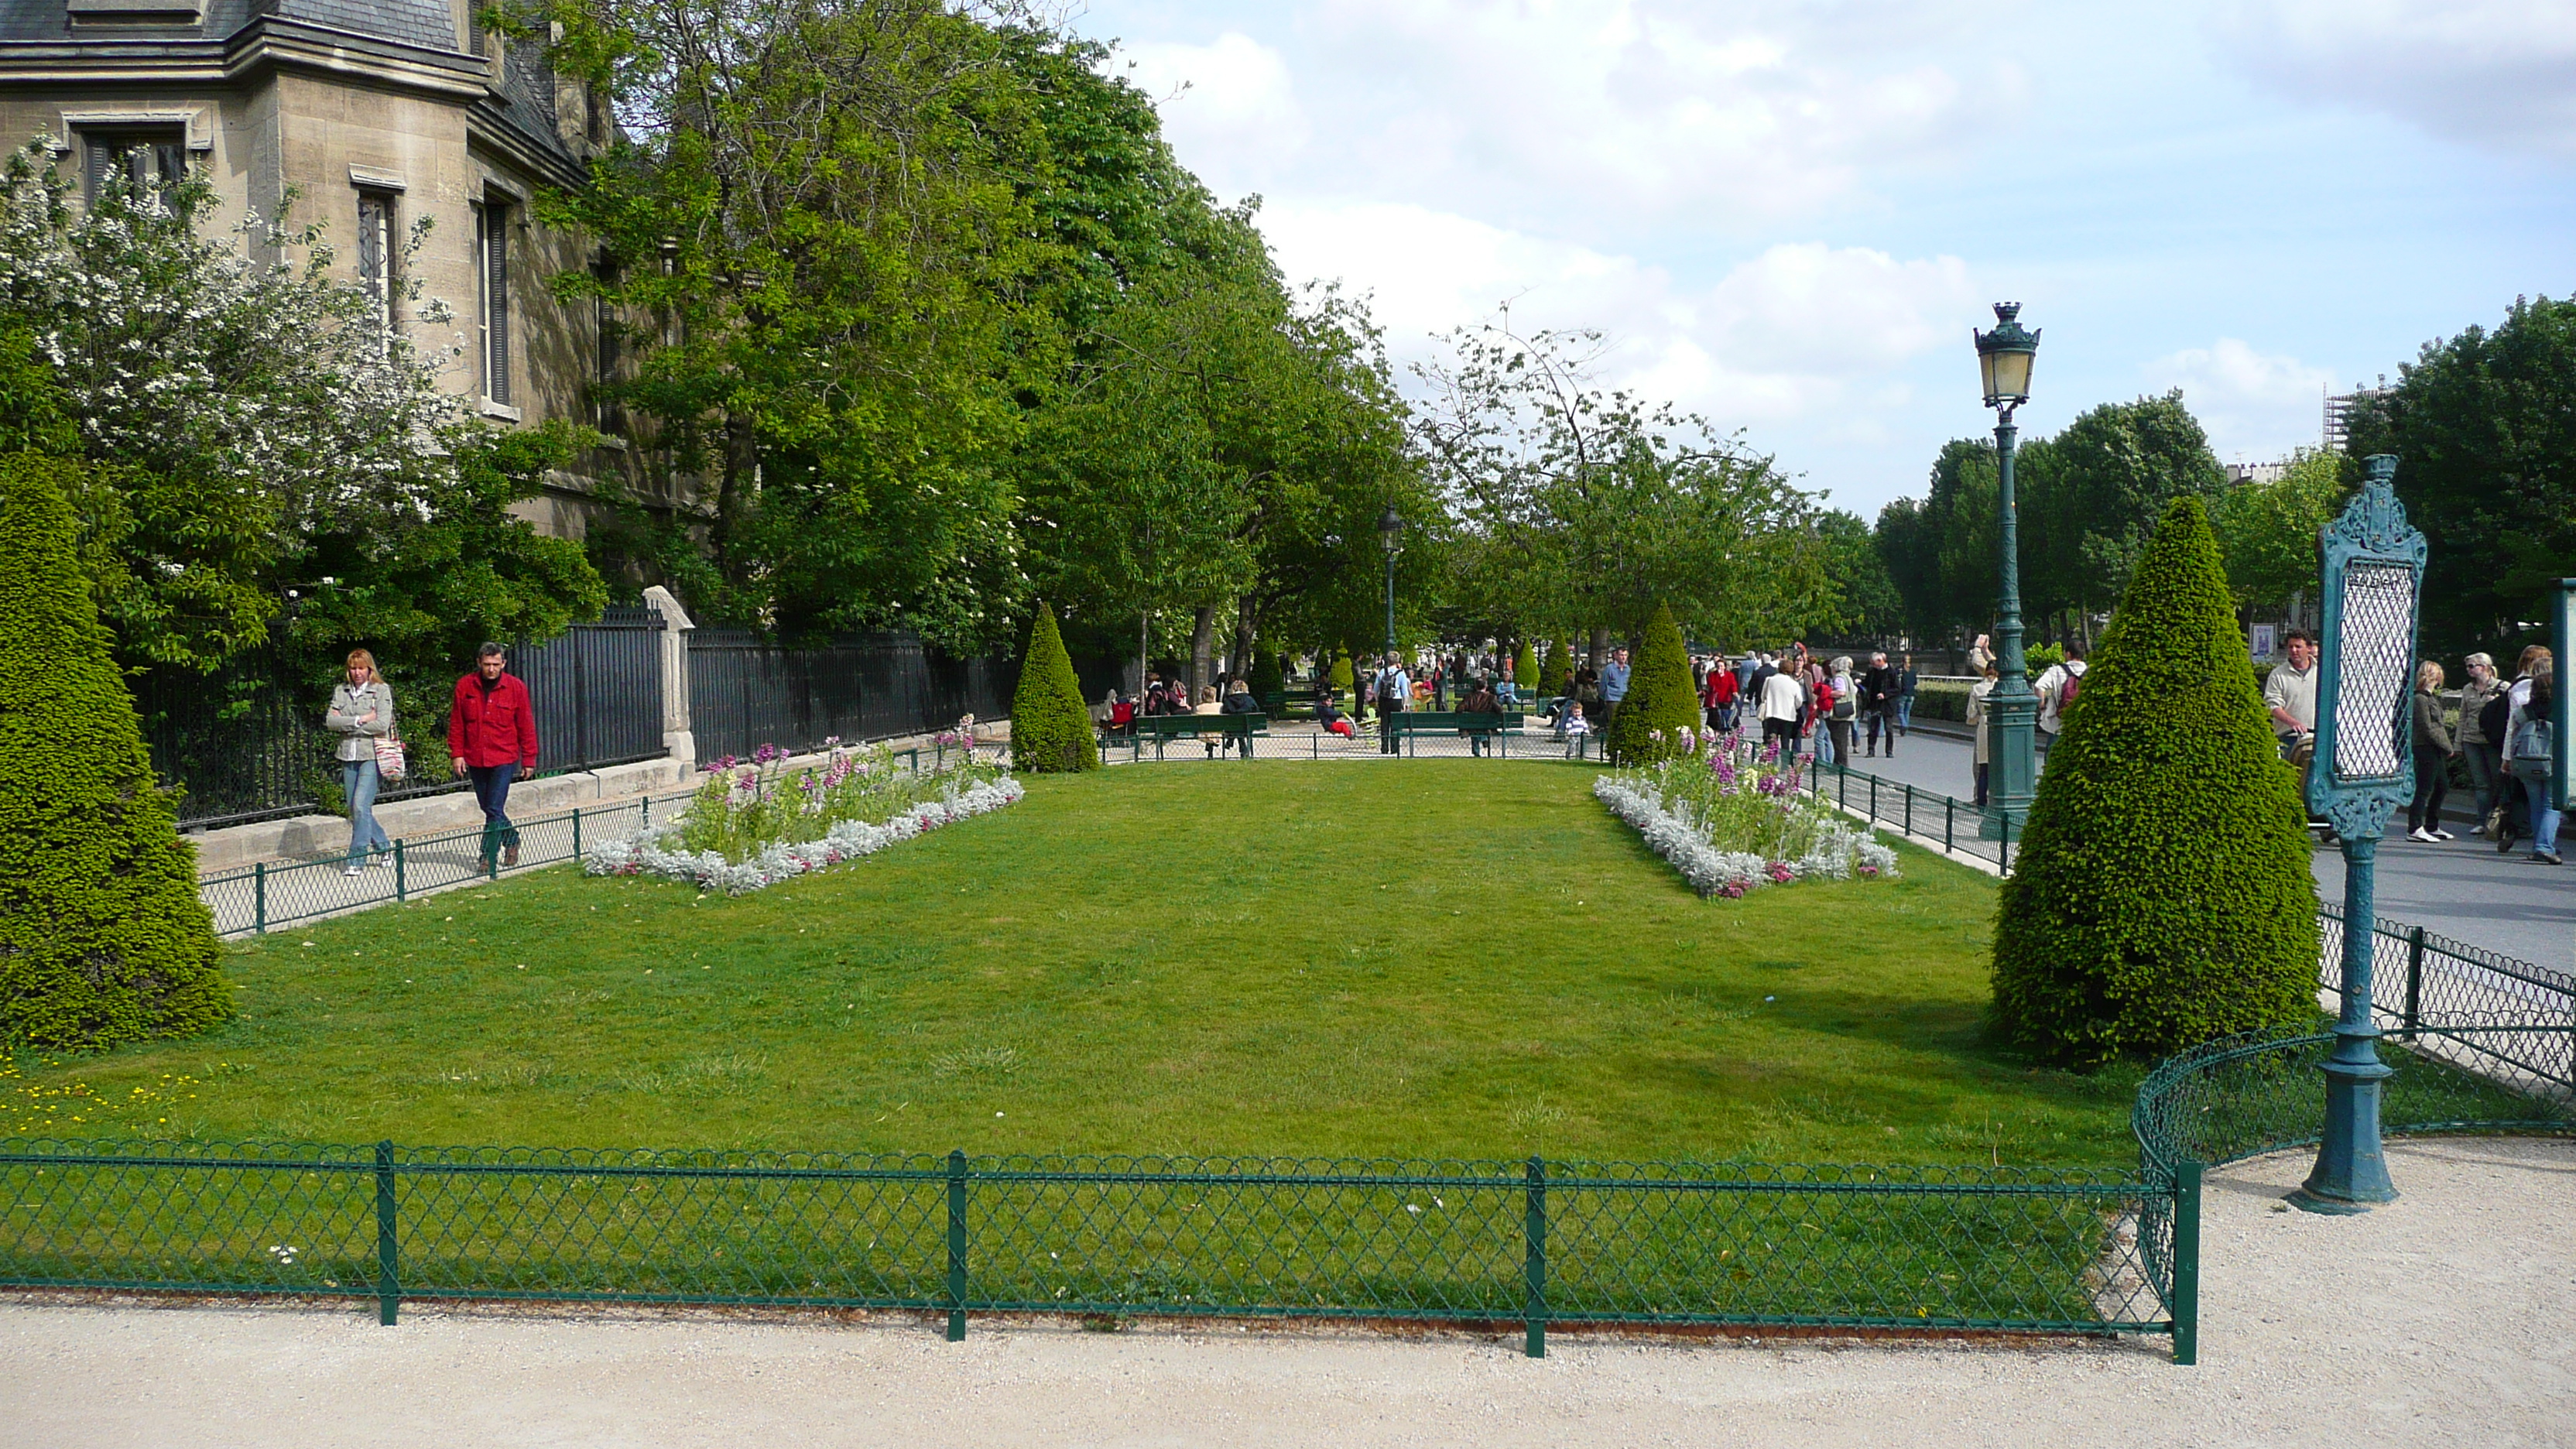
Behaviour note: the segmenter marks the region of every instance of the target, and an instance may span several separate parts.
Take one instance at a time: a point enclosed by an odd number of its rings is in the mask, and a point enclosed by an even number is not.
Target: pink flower
[[[1750,887],[1752,883],[1744,877],[1738,877],[1729,880],[1719,888],[1719,894],[1731,899],[1740,899]]]

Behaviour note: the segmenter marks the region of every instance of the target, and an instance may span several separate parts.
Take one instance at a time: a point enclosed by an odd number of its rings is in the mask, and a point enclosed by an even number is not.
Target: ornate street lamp
[[[2018,324],[2019,303],[1998,303],[1993,305],[1998,324],[1992,331],[1972,331],[1979,360],[1985,406],[1997,410],[2000,593],[1995,633],[2000,677],[1986,704],[1989,738],[1989,812],[1982,827],[1985,834],[2009,836],[2026,815],[2036,786],[2035,725],[2039,702],[2027,679],[2019,589],[2014,464],[2014,410],[2028,400],[2030,378],[2039,335]]]
[[[1394,584],[1395,562],[1404,521],[1390,503],[1383,512],[1378,522],[1386,560],[1385,584],[1386,614],[1385,651],[1391,655],[1397,649],[1395,619]]]
[[[2333,823],[2345,860],[2340,1009],[2334,1050],[2321,1067],[2326,1080],[2326,1123],[2315,1167],[2290,1202],[2312,1212],[2348,1214],[2397,1198],[2381,1149],[2381,1083],[2392,1071],[2377,1058],[2373,1002],[2375,852],[2390,812],[2410,796],[2412,769],[2411,707],[2419,599],[2428,546],[2393,493],[2394,455],[2367,457],[2362,492],[2323,533],[2323,617],[2312,759],[2304,788],[2309,808]]]

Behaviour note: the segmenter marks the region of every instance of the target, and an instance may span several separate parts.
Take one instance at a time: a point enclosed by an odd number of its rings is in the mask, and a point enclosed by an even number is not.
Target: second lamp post
[[[1378,526],[1383,542],[1386,562],[1385,577],[1386,622],[1385,653],[1391,657],[1397,650],[1394,590],[1395,566],[1403,520],[1390,503],[1381,515]]]
[[[2014,465],[2014,410],[2028,400],[2030,376],[2040,334],[2018,324],[2019,303],[1996,303],[1997,326],[1992,331],[1972,331],[1981,369],[1985,405],[1997,410],[1998,496],[2000,588],[1995,636],[1999,680],[1986,701],[1989,765],[1987,835],[2016,833],[2030,806],[2036,782],[2035,730],[2040,701],[2027,680],[2019,590]]]

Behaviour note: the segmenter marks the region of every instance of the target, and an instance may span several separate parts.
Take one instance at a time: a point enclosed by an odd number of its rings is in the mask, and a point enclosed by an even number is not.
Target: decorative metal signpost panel
[[[2372,1001],[2375,854],[2390,813],[2410,796],[2412,769],[2411,695],[2421,581],[2428,552],[2424,535],[2410,526],[2391,486],[2397,458],[2382,454],[2366,458],[2363,490],[2323,534],[2323,639],[2317,686],[2314,754],[2306,783],[2306,802],[2340,835],[2346,864],[2340,1011],[2334,1051],[2324,1065],[2327,1116],[2316,1166],[2290,1201],[2312,1212],[2355,1213],[2398,1197],[2383,1160],[2380,1126],[2381,1083],[2392,1071],[2378,1058]]]
[[[2572,707],[2566,680],[2567,662],[2576,652],[2576,578],[2559,579],[2554,620],[2555,652],[2553,699],[2552,788],[2555,806],[2564,813],[2571,802],[2571,755],[2576,755],[2576,749],[2571,749],[2571,721],[2576,721],[2576,707]]]

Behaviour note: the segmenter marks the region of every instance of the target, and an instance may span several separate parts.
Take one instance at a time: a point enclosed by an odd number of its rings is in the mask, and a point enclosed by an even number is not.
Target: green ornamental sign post
[[[2411,690],[2426,539],[2408,521],[2391,485],[2398,459],[2384,454],[2366,458],[2363,491],[2323,533],[2323,620],[2313,756],[2305,786],[2308,808],[2332,822],[2346,861],[2341,970],[2342,1002],[2334,1050],[2322,1068],[2326,1081],[2326,1122],[2316,1166],[2290,1202],[2315,1213],[2356,1213],[2397,1198],[2380,1145],[2381,1084],[2392,1072],[2378,1057],[2372,1005],[2375,854],[2391,812],[2407,800],[2412,784]]]

